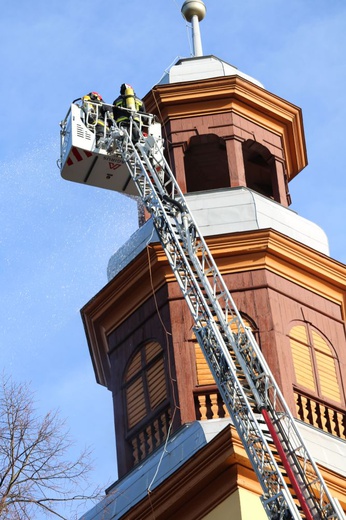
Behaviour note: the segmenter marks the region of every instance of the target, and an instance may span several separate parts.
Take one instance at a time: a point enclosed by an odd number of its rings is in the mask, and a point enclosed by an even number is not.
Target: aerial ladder
[[[212,373],[220,393],[262,488],[261,500],[269,520],[346,520],[345,515],[338,501],[332,497],[315,462],[309,453],[293,417],[250,329],[244,322],[189,209],[184,196],[165,158],[160,125],[151,114],[142,115],[130,113],[128,127],[119,127],[114,121],[97,144],[83,123],[83,110],[79,105],[72,104],[67,116],[61,124],[61,150],[60,165],[62,177],[69,180],[99,186],[132,195],[137,194],[152,218],[154,226],[173,272],[192,315],[194,323],[194,332]],[[88,160],[84,166],[79,165],[73,172],[71,159],[84,155]],[[109,163],[119,165],[119,178],[116,170],[110,179]],[[99,165],[96,175],[93,170],[99,160],[103,169]],[[81,140],[82,129],[87,138]]]

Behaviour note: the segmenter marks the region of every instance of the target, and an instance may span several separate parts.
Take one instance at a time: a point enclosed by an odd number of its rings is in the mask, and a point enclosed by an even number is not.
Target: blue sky
[[[113,102],[123,81],[132,84],[139,96],[145,95],[177,57],[189,57],[191,53],[190,33],[180,13],[182,0],[130,0],[126,2],[78,0],[71,2],[33,0],[29,2],[20,0],[2,5],[0,24],[1,83],[0,168],[1,225],[0,246],[1,276],[0,327],[0,364],[19,381],[31,381],[41,411],[59,408],[79,446],[93,445],[95,462],[94,481],[107,485],[116,479],[116,469],[112,401],[109,392],[95,382],[79,309],[107,283],[106,271],[109,258],[130,236],[137,226],[135,202],[112,192],[63,181],[56,165],[59,154],[59,123],[64,117],[72,100],[92,90],[100,92],[106,101]],[[344,0],[206,0],[207,16],[200,25],[204,54],[213,54],[261,81],[268,90],[302,108],[309,165],[290,185],[294,211],[322,226],[329,238],[332,257],[346,264],[346,249],[344,237],[346,177],[345,172],[345,95],[346,5]]]

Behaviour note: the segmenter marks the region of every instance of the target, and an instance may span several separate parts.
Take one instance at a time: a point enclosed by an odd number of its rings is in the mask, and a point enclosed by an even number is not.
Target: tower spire
[[[186,0],[183,5],[181,11],[183,16],[187,21],[192,23],[193,50],[193,57],[203,56],[201,37],[200,33],[199,22],[205,17],[206,11],[205,3],[201,0]]]

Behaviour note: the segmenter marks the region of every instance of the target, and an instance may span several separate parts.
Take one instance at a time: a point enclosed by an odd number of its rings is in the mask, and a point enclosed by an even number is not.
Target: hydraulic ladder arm
[[[116,125],[104,145],[120,154],[127,165],[133,181],[147,210],[151,214],[155,228],[170,265],[193,317],[195,334],[205,356],[219,390],[263,490],[262,502],[269,520],[305,520],[345,520],[345,516],[338,502],[332,498],[315,462],[310,455],[274,378],[250,330],[245,325],[241,316],[187,205],[186,201],[154,136],[144,137],[136,121],[132,120],[130,129],[119,129]],[[136,127],[137,142],[132,141],[132,127]]]

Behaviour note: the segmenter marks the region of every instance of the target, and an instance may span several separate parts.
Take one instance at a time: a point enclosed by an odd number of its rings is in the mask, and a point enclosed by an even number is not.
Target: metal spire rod
[[[206,11],[205,3],[201,0],[186,0],[183,5],[181,11],[183,16],[187,21],[192,23],[193,50],[193,57],[203,56],[202,43],[201,39],[199,23],[205,17]]]

